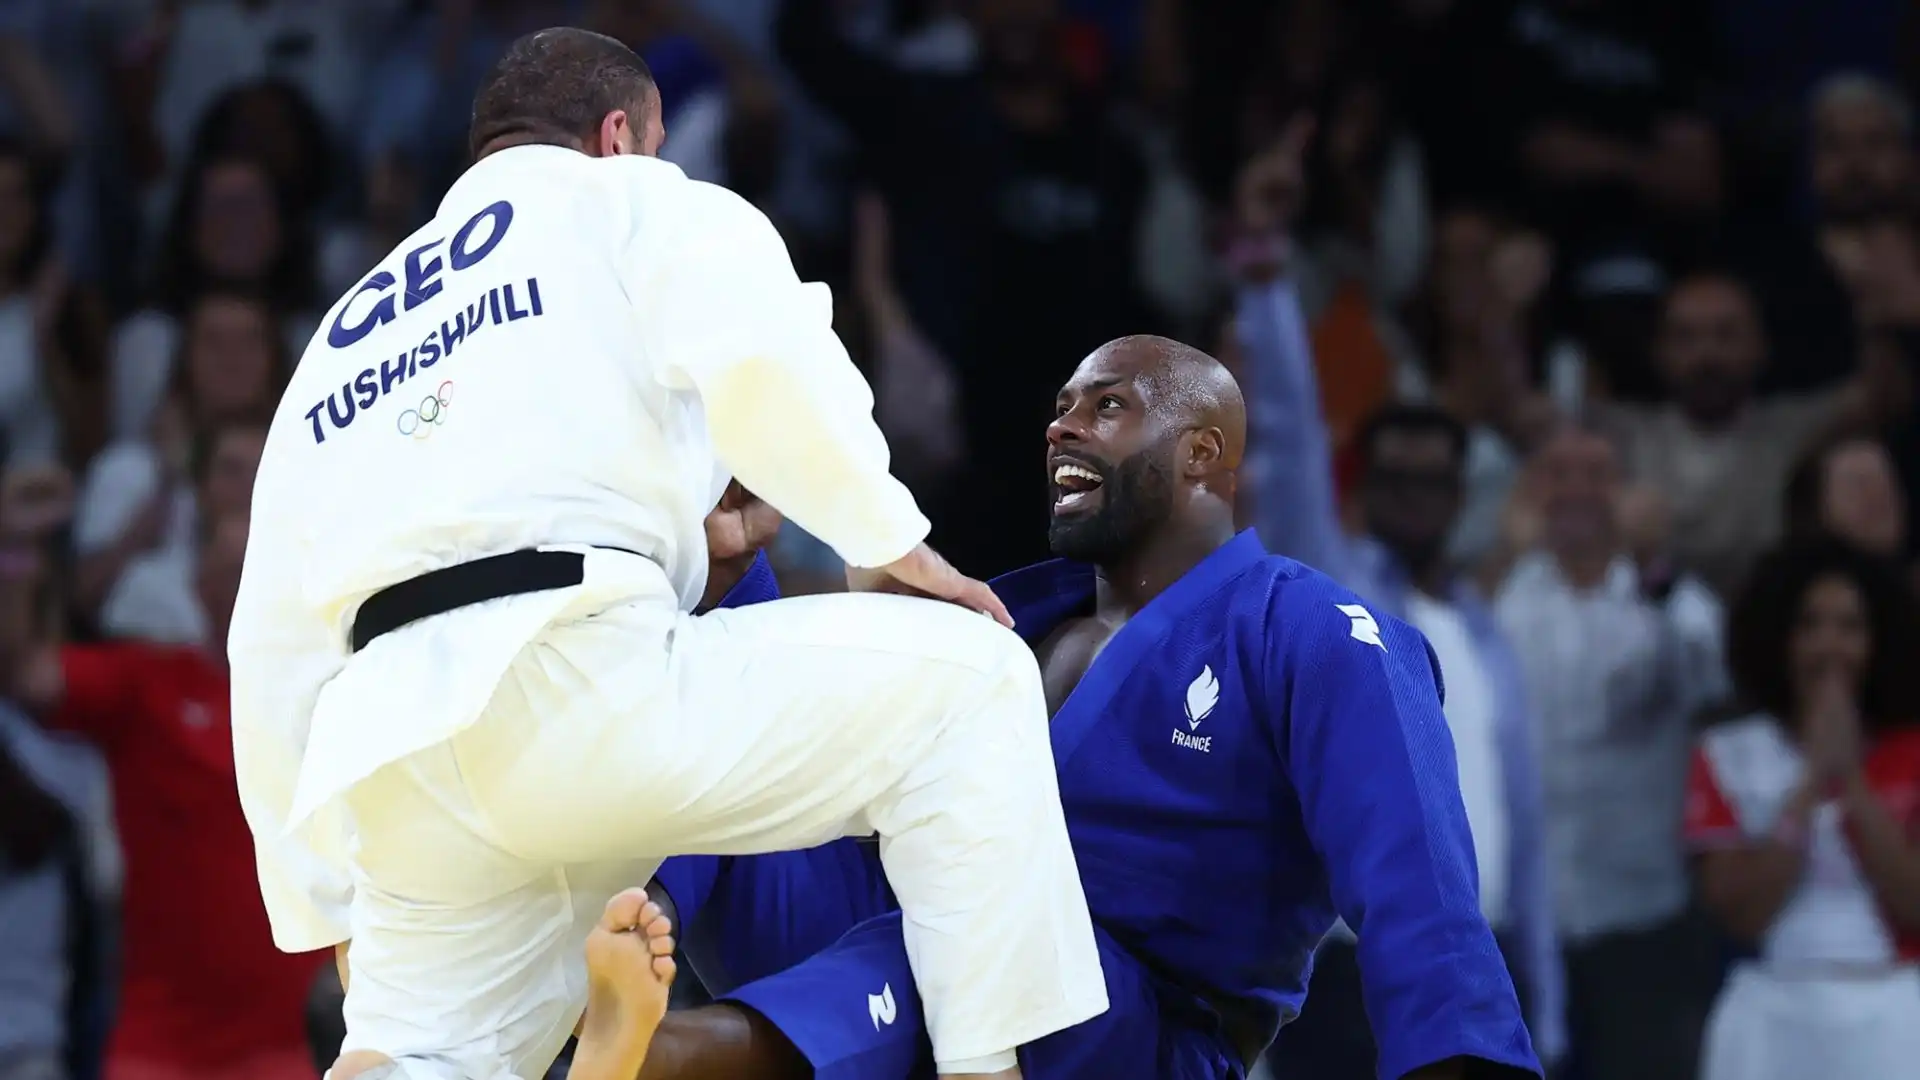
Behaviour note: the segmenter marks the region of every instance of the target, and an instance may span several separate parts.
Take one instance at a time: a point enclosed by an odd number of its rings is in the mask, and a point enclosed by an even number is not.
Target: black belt
[[[350,649],[356,653],[376,638],[414,622],[460,608],[506,597],[575,586],[584,581],[584,554],[573,551],[524,549],[435,570],[388,587],[370,596],[357,611],[350,633]]]

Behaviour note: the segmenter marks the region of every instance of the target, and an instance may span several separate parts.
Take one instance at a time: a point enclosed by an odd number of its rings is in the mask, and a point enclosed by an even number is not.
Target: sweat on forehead
[[[1206,413],[1218,407],[1226,396],[1238,400],[1238,387],[1230,373],[1216,359],[1193,347],[1167,338],[1151,335],[1137,335],[1116,339],[1095,350],[1082,363],[1073,380],[1081,383],[1115,378],[1133,381],[1156,407],[1173,407]]]
[[[1244,440],[1244,402],[1239,385],[1229,370],[1214,357],[1185,343],[1154,335],[1136,335],[1117,339],[1100,347],[1083,362],[1074,379],[1079,383],[1107,377],[1129,379],[1139,388],[1149,411],[1171,411],[1183,414],[1199,425],[1220,427],[1235,447]]]

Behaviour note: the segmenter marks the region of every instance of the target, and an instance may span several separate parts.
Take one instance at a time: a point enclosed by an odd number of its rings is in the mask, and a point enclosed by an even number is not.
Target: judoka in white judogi
[[[394,1056],[409,1076],[539,1076],[572,1029],[585,998],[582,940],[614,890],[646,881],[663,856],[802,848],[845,834],[879,832],[943,1073],[989,1072],[1013,1065],[1012,1048],[1103,1012],[1107,998],[1059,803],[1033,655],[1011,632],[963,606],[882,594],[805,598],[693,617],[708,568],[702,522],[732,475],[859,567],[882,567],[918,549],[928,525],[889,467],[867,388],[831,330],[827,289],[799,283],[778,233],[750,203],[649,156],[659,133],[627,126],[631,94],[587,143],[601,158],[558,145],[516,145],[487,154],[450,189],[436,214],[328,313],[281,402],[257,479],[252,537],[230,639],[237,771],[277,944],[298,951],[352,941],[346,1046]],[[349,645],[368,597],[430,572],[524,549],[579,553],[578,583],[458,607]],[[547,31],[517,44],[476,106],[476,143],[489,100],[595,67],[565,54],[606,40]],[[492,144],[541,141],[538,122]]]

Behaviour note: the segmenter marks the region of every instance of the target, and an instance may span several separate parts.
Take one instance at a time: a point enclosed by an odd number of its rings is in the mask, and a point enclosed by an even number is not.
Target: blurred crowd
[[[1083,355],[1113,336],[1160,332],[1211,350],[1236,371],[1249,397],[1251,444],[1239,498],[1270,548],[1323,569],[1425,632],[1441,661],[1486,910],[1508,951],[1543,1059],[1584,1080],[1894,1076],[1824,1067],[1837,1047],[1920,1033],[1920,680],[1912,503],[1920,491],[1920,206],[1912,95],[1919,23],[1895,0],[0,0],[0,1080],[313,1079],[338,1045],[338,988],[327,960],[272,949],[234,786],[223,648],[266,422],[320,314],[422,221],[465,162],[470,93],[508,40],[543,25],[586,25],[626,41],[650,63],[665,96],[668,159],[757,202],[785,234],[802,277],[834,285],[839,329],[875,387],[877,415],[948,556],[981,577],[1046,557],[1041,441],[1057,388]],[[1350,936],[1340,927],[1321,950],[1309,1005],[1267,1058],[1276,1079],[1347,1080],[1373,1074]],[[775,553],[790,592],[835,588],[839,562],[791,525]]]

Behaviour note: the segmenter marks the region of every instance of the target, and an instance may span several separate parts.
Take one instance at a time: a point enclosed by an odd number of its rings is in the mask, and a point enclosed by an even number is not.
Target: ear
[[[1188,435],[1183,470],[1185,476],[1192,479],[1202,479],[1220,470],[1224,464],[1226,441],[1224,434],[1218,427],[1208,427],[1195,430]]]
[[[601,121],[594,141],[593,154],[599,157],[609,157],[636,153],[635,139],[636,135],[626,111],[617,109],[607,113]]]

